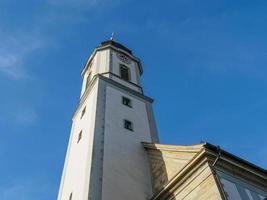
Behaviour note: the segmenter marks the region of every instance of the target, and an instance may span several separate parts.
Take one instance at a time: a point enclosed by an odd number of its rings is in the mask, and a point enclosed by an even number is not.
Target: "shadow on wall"
[[[169,181],[166,164],[165,164],[162,152],[161,151],[157,149],[156,145],[151,143],[143,143],[144,146],[147,151],[149,161],[150,165],[150,172],[152,181],[152,185],[153,195],[149,200],[175,200],[175,195],[171,192],[167,191],[163,191],[163,189]]]

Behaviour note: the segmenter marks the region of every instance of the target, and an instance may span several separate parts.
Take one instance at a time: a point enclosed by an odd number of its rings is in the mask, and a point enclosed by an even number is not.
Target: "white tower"
[[[152,109],[152,99],[144,95],[140,82],[140,76],[142,73],[142,67],[139,59],[133,56],[131,50],[116,42],[111,38],[109,41],[103,42],[96,48],[88,60],[81,74],[83,81],[80,100],[79,104],[72,118],[72,126],[63,172],[58,196],[58,200],[147,200],[152,194],[151,180],[148,161],[146,153],[141,142],[158,142],[157,132]]]

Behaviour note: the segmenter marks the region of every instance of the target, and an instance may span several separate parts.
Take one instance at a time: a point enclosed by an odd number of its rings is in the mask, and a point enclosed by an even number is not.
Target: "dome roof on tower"
[[[131,50],[127,48],[123,45],[119,43],[114,41],[115,40],[109,39],[111,40],[108,40],[100,43],[102,44],[99,45],[100,47],[108,45],[112,45],[125,51],[131,55],[132,55],[132,51]]]

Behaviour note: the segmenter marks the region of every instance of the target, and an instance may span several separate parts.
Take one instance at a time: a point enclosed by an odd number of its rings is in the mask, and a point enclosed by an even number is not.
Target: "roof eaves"
[[[205,143],[204,145],[204,149],[205,148],[217,153],[218,155],[219,151],[221,151],[221,155],[227,157],[228,157],[239,162],[240,162],[253,168],[267,174],[267,170],[260,167],[252,163],[237,156],[233,154],[222,149],[219,150],[218,146],[216,146],[210,143]]]

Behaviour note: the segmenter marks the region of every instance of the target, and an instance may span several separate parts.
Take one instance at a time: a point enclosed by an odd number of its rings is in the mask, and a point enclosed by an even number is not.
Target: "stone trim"
[[[111,78],[113,76],[121,80],[125,81],[125,82],[130,84],[140,89],[142,94],[143,94],[143,90],[142,87],[130,81],[127,81],[123,79],[119,76],[118,75],[111,72],[107,72],[99,74],[102,75],[102,76],[107,74],[111,75]]]
[[[151,98],[147,96],[143,95],[143,94],[136,91],[113,80],[104,76],[102,75],[104,74],[98,74],[97,76],[101,79],[117,87],[127,91],[128,92],[145,100],[151,103],[153,103],[154,100]]]
[[[90,176],[89,190],[88,197],[89,200],[101,200],[102,198],[102,194],[103,172],[104,143],[105,125],[105,116],[106,94],[106,86],[104,82],[99,82],[98,89],[98,96],[96,108],[95,126],[93,144],[92,158]]]
[[[143,145],[146,148],[150,149],[166,151],[177,152],[188,152],[197,153],[203,148],[203,144],[190,145],[184,146],[177,145],[173,145],[153,143],[148,143],[144,142]]]

